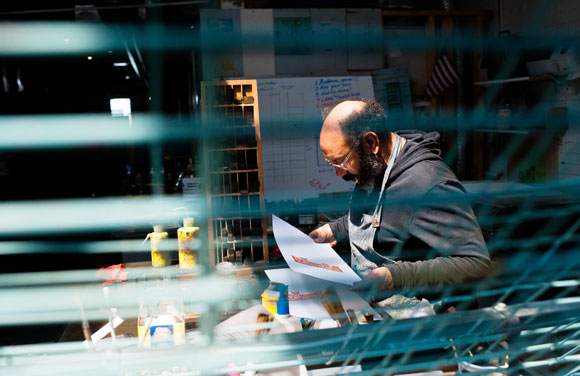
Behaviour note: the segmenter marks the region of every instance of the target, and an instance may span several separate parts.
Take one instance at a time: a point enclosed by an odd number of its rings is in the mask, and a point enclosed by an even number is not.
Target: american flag
[[[426,92],[427,96],[432,98],[442,93],[446,89],[458,81],[460,77],[459,73],[451,63],[447,55],[448,54],[442,54],[437,61],[433,72],[426,87]]]

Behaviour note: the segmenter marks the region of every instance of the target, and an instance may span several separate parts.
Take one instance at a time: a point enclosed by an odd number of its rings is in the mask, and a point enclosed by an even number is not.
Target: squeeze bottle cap
[[[154,232],[156,233],[160,233],[164,232],[164,226],[162,225],[154,225]]]
[[[184,227],[193,227],[194,225],[194,218],[192,217],[187,217],[183,219]]]

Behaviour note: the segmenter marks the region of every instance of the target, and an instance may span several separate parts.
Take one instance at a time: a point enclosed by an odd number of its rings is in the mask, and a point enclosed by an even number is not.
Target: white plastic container
[[[293,316],[289,314],[284,315],[280,315],[276,314],[275,316],[276,320],[280,322],[286,329],[288,333],[299,332],[303,331],[302,330],[302,325],[300,319],[297,317]]]
[[[151,347],[185,344],[185,324],[183,307],[183,303],[174,299],[163,299],[157,304],[154,302],[143,302],[140,308],[138,322],[138,332],[139,342],[142,347]]]

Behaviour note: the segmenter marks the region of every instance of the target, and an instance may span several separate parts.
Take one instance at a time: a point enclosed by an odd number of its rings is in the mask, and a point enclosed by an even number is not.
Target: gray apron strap
[[[374,238],[377,228],[379,228],[382,214],[383,200],[385,194],[387,182],[396,159],[400,151],[402,140],[397,134],[387,165],[384,175],[378,199],[372,215],[362,213],[362,222],[359,224],[354,224],[351,219],[351,214],[349,209],[348,223],[349,227],[349,237],[351,248],[351,264],[356,273],[364,277],[373,269],[378,267],[377,263],[381,264],[385,262],[395,262],[375,252],[373,246]]]
[[[396,134],[396,139],[393,146],[392,151],[389,157],[386,170],[384,175],[382,183],[382,187],[372,216],[372,226],[376,228],[380,227],[382,215],[383,197],[385,193],[386,189],[386,185],[395,161],[399,154],[401,146],[402,138]]]

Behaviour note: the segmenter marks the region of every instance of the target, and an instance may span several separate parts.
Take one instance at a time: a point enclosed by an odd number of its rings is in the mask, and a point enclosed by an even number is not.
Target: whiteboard
[[[326,163],[319,147],[319,134],[323,119],[321,110],[332,107],[343,100],[367,98],[374,98],[372,79],[370,76],[338,76],[334,77],[305,77],[257,79],[260,126],[262,141],[262,156],[265,200],[271,202],[309,198],[316,198],[322,193],[348,192],[353,190],[354,184],[337,177],[334,169]]]

